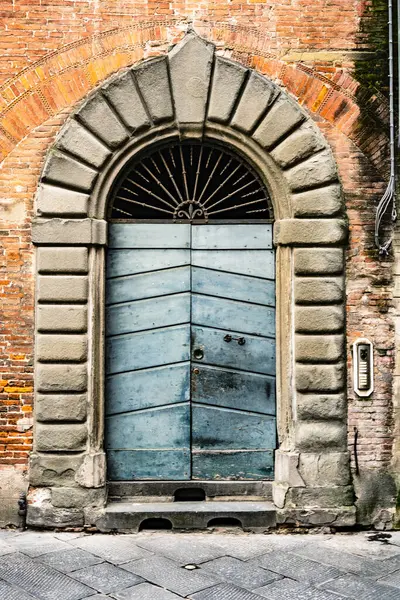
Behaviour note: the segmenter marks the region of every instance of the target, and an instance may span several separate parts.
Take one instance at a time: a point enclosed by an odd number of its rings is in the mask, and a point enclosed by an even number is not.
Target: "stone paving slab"
[[[123,567],[151,582],[178,594],[184,597],[190,594],[204,589],[220,582],[220,578],[208,572],[204,572],[200,569],[190,571],[186,570],[177,563],[164,557],[154,557],[144,559],[123,565]]]
[[[288,579],[283,579],[270,585],[268,585],[262,588],[255,589],[254,592],[264,598],[271,600],[343,600],[344,596],[319,589],[311,588],[308,584],[304,584]]]
[[[251,564],[260,566],[283,576],[291,578],[297,581],[316,585],[322,583],[340,576],[343,573],[334,567],[327,566],[313,560],[310,560],[291,553],[280,551],[272,552],[250,561]]]
[[[226,549],[219,545],[219,535],[215,539],[210,535],[204,536],[180,534],[179,539],[179,544],[177,544],[173,536],[169,535],[152,536],[147,539],[145,538],[138,542],[140,547],[162,555],[175,561],[181,565],[185,565],[191,563],[197,564],[223,556],[227,554]]]
[[[0,581],[0,596],[1,600],[34,600],[34,597],[31,595],[22,591],[21,589],[16,587],[9,584],[4,581]]]
[[[70,576],[87,585],[97,591],[108,594],[134,585],[143,582],[142,578],[125,570],[108,563],[103,563],[81,569],[70,574]]]
[[[326,540],[322,540],[321,543],[326,549],[335,549],[341,551],[345,551],[359,556],[383,560],[398,555],[400,552],[400,546],[392,544],[388,544],[369,540],[370,536],[363,534],[344,534],[346,535],[332,536]]]
[[[31,593],[36,599],[45,600],[80,600],[94,592],[89,587],[71,579],[70,578],[47,566],[39,563],[28,557],[17,553],[0,558],[0,578],[20,588],[26,592]]]
[[[323,588],[336,593],[341,594],[346,598],[350,598],[353,600],[399,600],[399,591],[394,588],[376,583],[366,579],[351,575],[346,575],[323,584]]]
[[[64,573],[68,573],[103,562],[103,559],[90,553],[78,548],[63,550],[56,552],[45,554],[35,560],[47,565],[55,569]]]
[[[341,551],[318,544],[317,545],[309,544],[302,548],[294,549],[293,552],[294,553],[329,566],[358,575],[375,579],[380,577],[384,574],[389,573],[396,570],[396,566],[388,561],[398,557],[394,557],[380,561],[367,558],[351,554],[345,551]],[[397,568],[400,568],[400,564]]]
[[[60,550],[69,549],[68,545],[64,542],[58,539],[53,535],[49,533],[38,533],[28,532],[25,534],[20,534],[8,539],[7,544],[17,551],[32,557],[36,557],[48,553]]]
[[[398,589],[399,590],[398,594],[400,599],[400,571],[391,574],[387,576],[383,577],[376,581],[378,582],[376,583],[392,586]]]
[[[383,533],[325,534],[292,535],[288,534],[247,534],[238,530],[234,533],[219,529],[211,533],[145,532],[134,535],[108,535],[77,532],[29,532],[0,531],[0,600],[263,600],[400,600],[400,549],[398,532]],[[187,570],[183,567],[188,564],[198,565],[197,569]]]
[[[228,584],[221,584],[194,594],[189,597],[195,600],[260,600],[261,597],[247,590]]]
[[[148,583],[143,583],[133,587],[112,595],[116,600],[175,600],[183,597],[179,596],[169,591]]]
[[[280,575],[254,565],[249,564],[233,557],[225,556],[203,564],[201,565],[202,569],[210,571],[225,581],[232,584],[245,589],[252,590],[282,578]]]
[[[219,534],[215,535],[202,535],[202,541],[205,547],[211,550],[215,549],[215,554],[204,560],[210,560],[217,557],[226,555],[243,560],[247,560],[269,552],[273,549],[272,540],[272,536],[268,535],[257,535],[245,536],[237,534],[230,535]],[[196,544],[200,541],[196,539]]]
[[[126,536],[122,535],[118,536],[112,535],[95,534],[72,540],[71,544],[104,559],[116,565],[145,557],[150,557],[151,553],[144,549],[136,545],[131,536]]]

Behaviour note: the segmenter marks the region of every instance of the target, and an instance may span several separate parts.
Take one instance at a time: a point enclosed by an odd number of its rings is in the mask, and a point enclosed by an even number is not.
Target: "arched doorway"
[[[217,55],[214,46],[191,32],[165,56],[146,61],[111,78],[81,105],[61,130],[45,162],[37,198],[37,218],[33,225],[33,241],[38,247],[37,259],[36,380],[36,403],[47,408],[37,413],[30,476],[32,488],[47,488],[45,499],[30,502],[29,521],[55,527],[61,520],[69,525],[95,524],[104,529],[121,528],[107,502],[105,426],[105,279],[108,237],[108,209],[116,181],[150,151],[176,144],[216,144],[224,153],[240,157],[261,180],[274,208],[273,234],[276,256],[276,383],[278,448],[275,452],[274,484],[266,487],[259,481],[252,482],[273,495],[281,521],[344,525],[354,524],[353,490],[349,482],[345,384],[344,248],[347,234],[337,170],[330,148],[309,115],[277,85],[254,71]],[[181,215],[168,214],[171,223],[149,224],[191,231],[188,248],[189,252],[271,252],[271,248],[210,248],[192,248],[193,232],[215,229],[210,214],[208,223],[195,223],[193,193],[185,197]],[[211,327],[224,333],[218,340],[225,352],[233,348],[241,355],[251,347],[245,338],[261,331],[244,332],[226,322],[227,327]],[[200,371],[210,349],[190,345],[184,361]],[[233,227],[261,226],[263,237],[270,223],[224,223]],[[136,528],[137,522],[129,512],[126,523]],[[242,476],[237,463],[228,475]],[[191,351],[201,350],[205,358],[196,360]],[[251,484],[245,481],[241,490],[248,495]],[[158,236],[142,234],[149,244]],[[163,255],[174,248],[159,247]],[[191,288],[178,294],[195,295]],[[140,253],[147,248],[126,248]],[[255,370],[249,374],[271,376]],[[241,445],[239,450],[258,450]],[[212,292],[213,303],[221,299]],[[238,368],[222,364],[223,370]],[[187,481],[184,487],[198,486]],[[228,297],[226,301],[245,302]],[[217,406],[221,414],[227,407]],[[250,276],[242,272],[233,275]]]
[[[109,480],[222,480],[271,479],[273,474],[273,453],[276,446],[275,357],[275,268],[272,241],[272,208],[267,190],[253,169],[229,148],[205,142],[174,142],[153,149],[127,166],[117,180],[111,195],[106,290],[106,445]]]

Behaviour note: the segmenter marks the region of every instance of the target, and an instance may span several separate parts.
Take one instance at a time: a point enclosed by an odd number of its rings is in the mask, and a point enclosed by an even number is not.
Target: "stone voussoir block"
[[[342,420],[346,417],[347,409],[347,402],[345,394],[312,394],[297,394],[296,400],[297,414],[298,420],[308,421],[321,420]]]
[[[42,422],[64,421],[73,422],[81,422],[85,420],[87,415],[87,398],[86,394],[47,394],[45,395],[37,393],[35,401],[35,412],[37,421]]]
[[[304,123],[297,129],[293,131],[290,135],[286,137],[272,150],[271,155],[276,162],[282,167],[285,168],[289,166],[293,163],[306,158],[312,154],[326,147],[326,143],[321,135],[314,127],[308,123]],[[297,119],[294,124],[298,123]]]
[[[244,132],[250,132],[256,125],[259,119],[269,106],[280,94],[279,88],[274,84],[255,72],[252,71],[232,118],[231,123],[232,126]]]
[[[296,304],[329,304],[340,303],[344,301],[344,277],[295,277],[294,284],[294,292]]]
[[[77,451],[84,450],[86,446],[87,432],[87,428],[85,424],[51,424],[37,423],[36,430],[36,440],[35,438],[36,450],[39,452],[72,451]]]
[[[72,217],[82,217],[87,215],[89,198],[88,194],[71,190],[56,186],[41,184],[38,190],[36,199],[37,213],[38,216]]]
[[[303,246],[315,246],[344,245],[347,239],[348,230],[345,221],[338,219],[285,219],[274,222],[274,242],[276,245]]]
[[[38,391],[47,392],[83,392],[87,390],[88,373],[86,364],[57,364],[39,363],[36,370],[37,380],[37,387]]]
[[[295,311],[295,331],[298,333],[330,333],[339,332],[344,329],[345,316],[343,306],[331,305],[333,306],[298,306]]]
[[[306,160],[288,169],[284,174],[289,186],[292,191],[300,191],[312,188],[325,184],[337,182],[338,176],[334,159],[330,150],[325,150],[311,156]]]
[[[39,247],[37,250],[37,267],[39,273],[71,273],[88,274],[88,249],[83,247],[78,248],[68,247]]]
[[[37,279],[37,298],[39,302],[86,302],[88,298],[88,280],[87,276],[81,275],[68,276],[60,275],[40,275]]]
[[[308,363],[336,361],[344,357],[344,335],[301,335],[297,334],[295,337],[295,353],[296,361]]]
[[[332,449],[346,451],[347,449],[347,430],[346,423],[342,422],[333,422],[316,421],[312,422],[296,422],[296,432],[295,436],[296,442],[296,448],[301,452],[309,452],[328,451]]]
[[[301,364],[297,363],[295,367],[296,390],[302,392],[328,392],[333,393],[342,391],[345,383],[345,363],[331,364]]]
[[[344,252],[342,248],[294,248],[294,271],[296,275],[325,275],[342,274],[344,271]]]
[[[305,115],[302,111],[299,106],[286,97],[281,96],[272,106],[253,134],[252,137],[262,146],[267,149],[273,146],[297,125],[304,121]]]
[[[46,181],[63,186],[76,188],[83,192],[90,192],[98,174],[97,170],[88,166],[80,161],[58,151],[53,149],[45,164],[42,177]]]
[[[118,147],[129,139],[129,133],[102,95],[96,94],[89,99],[78,111],[77,116],[81,122],[107,146],[114,149]]]
[[[37,328],[39,332],[60,332],[83,333],[87,331],[87,307],[80,305],[39,305],[37,311]]]
[[[51,501],[53,506],[59,508],[79,508],[100,507],[104,506],[106,498],[106,488],[91,489],[78,487],[66,487],[60,488],[54,487],[51,492]]]
[[[214,51],[214,45],[205,42],[194,33],[190,33],[169,52],[168,56],[170,77],[175,107],[175,113],[178,123],[187,124],[191,123],[204,124],[205,117]],[[181,93],[184,88],[185,94]]]
[[[349,452],[329,452],[327,453],[301,453],[298,466],[299,472],[306,486],[312,488],[320,487],[343,486],[348,486],[351,484],[350,467],[350,457]]]
[[[100,168],[111,154],[110,150],[104,144],[82,125],[72,118],[67,123],[63,129],[61,134],[57,141],[56,146],[62,151],[66,151],[83,160],[91,165],[95,168]]]
[[[58,334],[49,335],[43,334],[37,335],[36,357],[39,362],[81,362],[87,360],[88,341],[86,335],[82,335],[66,334],[68,335]]]
[[[303,192],[292,194],[292,203],[295,217],[318,217],[335,216],[343,211],[344,205],[341,189],[339,183]]]
[[[132,69],[148,111],[153,122],[157,123],[163,121],[174,119],[174,110],[172,102],[168,69],[168,61],[166,57],[158,57],[140,64]]]
[[[48,453],[42,454],[34,452],[30,457],[29,474],[30,484],[33,486],[70,486],[77,485],[75,481],[75,475],[84,460],[84,454],[54,454]]]
[[[32,226],[32,242],[37,245],[105,245],[107,242],[107,222],[103,220],[91,219],[48,219],[38,218],[33,221]]]
[[[216,56],[214,66],[214,73],[208,111],[208,119],[224,123],[228,122],[238,97],[247,72],[246,68],[237,63],[221,57]]]
[[[133,133],[141,130],[150,126],[150,120],[143,105],[142,101],[137,89],[131,70],[113,79],[102,88],[103,93],[114,107],[120,118],[128,129]]]

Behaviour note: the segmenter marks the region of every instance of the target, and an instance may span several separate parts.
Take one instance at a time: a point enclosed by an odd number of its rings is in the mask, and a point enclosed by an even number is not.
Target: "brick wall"
[[[45,155],[67,114],[100,82],[119,69],[150,56],[165,52],[169,45],[180,38],[189,20],[193,20],[198,33],[213,40],[224,54],[259,70],[287,89],[309,112],[325,134],[334,152],[345,191],[350,229],[348,260],[349,438],[351,447],[355,426],[359,432],[359,467],[376,468],[387,467],[391,460],[392,430],[392,378],[394,354],[391,260],[378,261],[373,245],[374,208],[384,189],[387,172],[387,104],[381,95],[360,86],[354,78],[362,61],[360,50],[372,50],[367,25],[374,17],[371,8],[378,0],[293,0],[210,2],[113,2],[101,0],[97,2],[46,0],[40,3],[29,0],[17,2],[1,1],[0,66],[0,151],[3,161],[0,172],[0,292],[2,315],[0,327],[0,465],[4,468],[25,469],[31,442],[33,327],[33,250],[30,240],[30,224],[37,181]],[[350,373],[350,343],[359,336],[369,337],[376,345],[375,364],[376,389],[370,400],[356,400],[353,395]]]

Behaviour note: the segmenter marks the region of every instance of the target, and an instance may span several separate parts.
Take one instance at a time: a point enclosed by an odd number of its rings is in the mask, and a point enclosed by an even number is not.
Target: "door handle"
[[[224,339],[225,342],[229,343],[232,341],[237,341],[238,345],[245,345],[246,341],[244,337],[234,337],[229,334],[226,334],[223,339]]]

